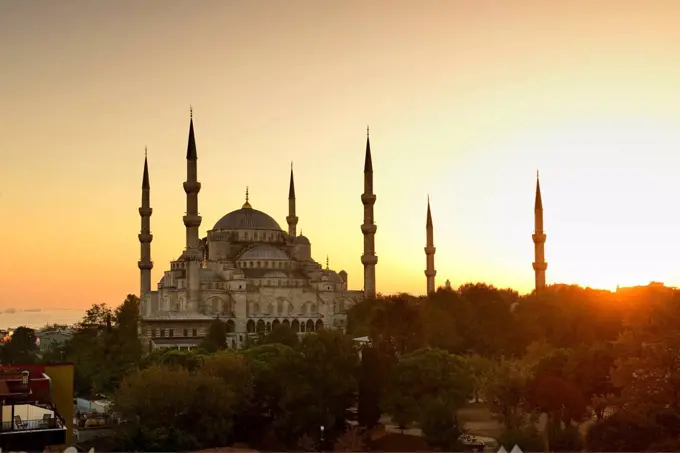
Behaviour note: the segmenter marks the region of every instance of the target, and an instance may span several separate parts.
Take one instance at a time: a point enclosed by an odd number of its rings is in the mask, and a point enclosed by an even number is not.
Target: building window
[[[195,337],[197,336],[197,329],[192,329],[192,336]]]
[[[174,329],[168,329],[168,337],[173,337],[174,335]]]
[[[183,329],[183,335],[184,337],[188,337],[188,329],[184,328],[186,329]]]
[[[156,337],[157,334],[156,329],[151,329],[151,335],[152,337]]]
[[[160,329],[160,337],[165,337],[165,329]]]

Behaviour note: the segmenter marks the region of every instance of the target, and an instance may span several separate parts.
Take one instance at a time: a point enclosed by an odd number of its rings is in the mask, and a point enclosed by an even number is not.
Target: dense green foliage
[[[525,451],[549,450],[554,451],[672,451],[680,448],[680,337],[680,293],[652,287],[614,293],[564,285],[549,286],[539,297],[479,284],[467,284],[455,291],[441,289],[426,299],[403,294],[362,302],[349,309],[347,334],[324,330],[300,337],[282,325],[252,341],[245,350],[227,350],[225,322],[216,319],[200,349],[190,351],[162,350],[143,355],[137,332],[138,299],[130,295],[117,310],[95,304],[76,327],[72,341],[42,357],[44,361],[68,359],[76,364],[76,393],[84,395],[103,393],[113,396],[116,408],[129,422],[119,427],[117,447],[128,450],[161,451],[206,448],[242,442],[267,450],[340,447],[354,452],[369,445],[361,430],[347,430],[347,410],[357,406],[359,426],[370,430],[387,414],[398,426],[419,426],[428,445],[444,451],[460,450],[460,435],[466,431],[457,414],[472,399],[488,407],[507,430],[497,440],[509,450],[516,444]],[[4,363],[37,360],[34,334],[30,329],[17,329],[13,339],[2,346],[0,356]],[[372,341],[359,349],[353,338],[366,335]]]

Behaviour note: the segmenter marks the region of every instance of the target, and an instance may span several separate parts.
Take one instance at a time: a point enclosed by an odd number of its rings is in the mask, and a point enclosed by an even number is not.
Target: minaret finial
[[[329,257],[327,254],[326,261],[326,270],[329,270]]]
[[[145,158],[147,158],[147,147],[145,144]]]
[[[291,172],[293,169],[293,161],[291,161]]]
[[[539,171],[537,168],[537,179],[539,179]]]
[[[367,130],[366,128],[367,132],[367,138],[370,137],[370,132],[369,125],[367,125]]]
[[[242,207],[245,208],[250,208],[252,207],[249,202],[249,188],[247,185],[245,195],[245,202]]]
[[[190,103],[190,119],[193,119],[193,109]]]

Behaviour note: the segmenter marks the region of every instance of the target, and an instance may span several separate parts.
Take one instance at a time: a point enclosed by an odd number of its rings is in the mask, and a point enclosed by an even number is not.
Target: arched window
[[[255,324],[253,320],[249,320],[246,325],[246,329],[248,333],[254,333],[255,331]]]
[[[306,324],[306,331],[309,332],[313,332],[314,330],[314,321],[310,320],[308,320]]]
[[[226,325],[227,329],[227,333],[231,333],[235,332],[235,325],[234,321],[230,319],[230,320],[227,321]]]
[[[277,319],[275,319],[272,324],[272,329],[273,329],[280,325],[280,321]]]
[[[290,328],[290,324],[289,319],[288,321],[287,319],[283,321],[282,324],[283,325],[286,327]]]
[[[256,327],[256,331],[259,333],[264,332],[265,330],[265,324],[263,320],[259,320],[257,323]]]
[[[315,324],[315,330],[317,331],[323,329],[323,322],[321,320],[317,320]]]
[[[299,332],[300,330],[300,324],[298,320],[293,320],[292,324],[291,325],[291,329],[295,332]]]

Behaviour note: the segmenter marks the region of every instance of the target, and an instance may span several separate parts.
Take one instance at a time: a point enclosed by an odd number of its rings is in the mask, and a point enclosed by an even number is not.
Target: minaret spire
[[[376,280],[375,267],[378,261],[375,251],[375,235],[377,228],[374,222],[374,205],[376,201],[376,196],[373,190],[373,171],[369,132],[368,126],[367,129],[367,134],[364,171],[364,192],[361,197],[362,203],[364,207],[364,217],[361,229],[364,236],[364,249],[361,261],[364,266],[364,297],[367,299],[375,299],[376,295]]]
[[[535,259],[533,264],[533,268],[535,272],[535,287],[537,295],[545,287],[546,281],[545,272],[547,268],[547,263],[545,262],[544,249],[544,245],[546,241],[546,236],[543,229],[543,209],[540,185],[539,175],[537,170],[536,188],[534,214],[535,228],[532,237],[534,244]]]
[[[186,158],[187,162],[187,179],[183,186],[186,196],[186,215],[182,218],[186,231],[185,251],[181,259],[188,262],[186,268],[186,288],[188,303],[188,310],[197,312],[200,301],[200,268],[203,257],[203,253],[200,247],[199,230],[202,219],[198,210],[198,194],[202,188],[197,176],[197,151],[195,139],[193,120],[193,109],[190,109],[190,124]]]
[[[294,182],[293,166],[293,162],[291,160],[290,180],[289,185],[288,208],[289,213],[286,218],[288,225],[288,233],[290,237],[294,239],[296,236],[296,227],[298,222],[298,218],[296,215],[296,200]]]
[[[151,272],[153,265],[150,248],[153,237],[150,230],[150,218],[152,214],[152,209],[150,205],[150,187],[147,156],[147,151],[145,146],[145,154],[142,187],[142,200],[139,212],[141,219],[141,230],[138,237],[141,247],[140,258],[138,265],[140,272],[140,299],[143,299],[146,294],[151,291]]]
[[[434,257],[436,250],[433,239],[433,224],[432,220],[429,196],[428,194],[426,225],[426,245],[425,249],[426,259],[426,269],[425,271],[427,287],[427,295],[431,294],[435,292],[435,280],[436,272],[434,262]]]

